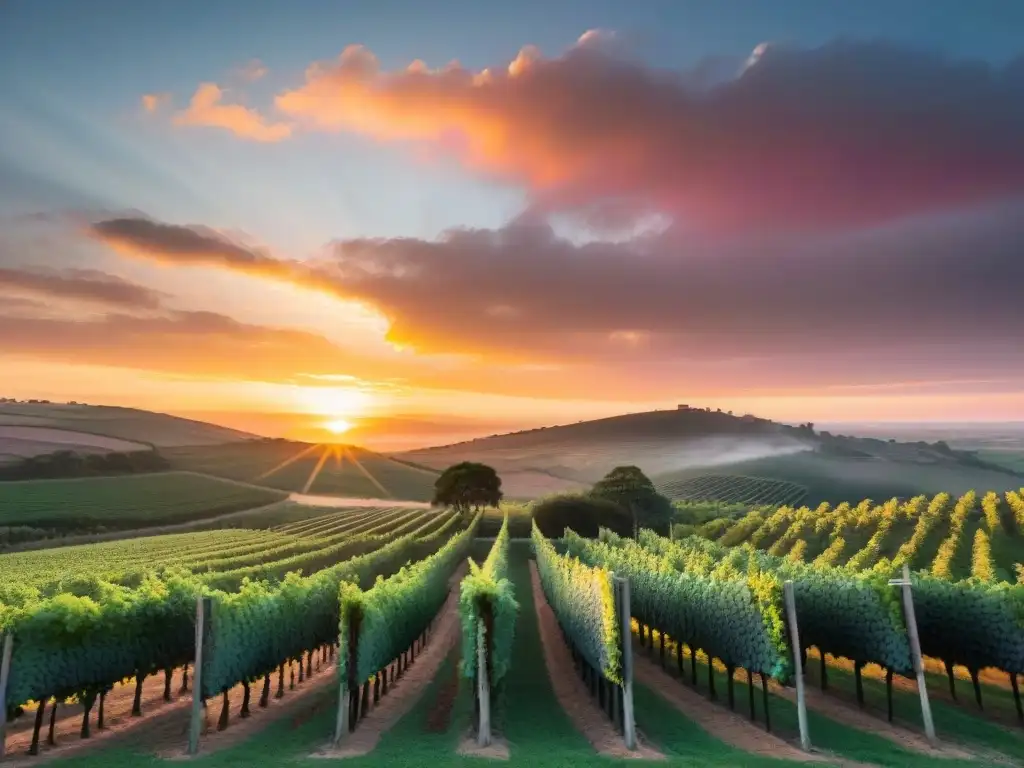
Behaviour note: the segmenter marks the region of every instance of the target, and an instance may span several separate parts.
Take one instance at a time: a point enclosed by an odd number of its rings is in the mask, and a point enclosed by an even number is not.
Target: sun
[[[329,421],[324,424],[325,429],[335,435],[341,435],[349,431],[353,425],[348,421],[340,418]]]

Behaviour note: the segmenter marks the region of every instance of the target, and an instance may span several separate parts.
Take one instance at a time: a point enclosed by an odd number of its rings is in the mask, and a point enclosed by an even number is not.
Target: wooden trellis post
[[[613,576],[614,591],[620,616],[620,638],[622,653],[622,689],[623,693],[622,704],[623,734],[625,743],[628,749],[632,750],[636,748],[636,736],[633,701],[633,671],[630,594],[628,579]]]
[[[901,587],[906,621],[913,664],[917,680],[917,685],[921,702],[922,717],[927,738],[934,745],[937,741],[927,689],[914,607],[909,566],[904,563],[902,578],[888,581],[890,585]]]
[[[6,728],[7,692],[13,648],[13,634],[8,633],[3,637],[2,655],[0,659],[0,759],[4,758],[5,752]]]
[[[811,745],[809,734],[804,686],[802,656],[802,647],[800,643],[794,592],[794,586],[792,580],[786,580],[784,584],[784,595],[790,632],[791,647],[793,652],[794,660],[798,717],[801,746],[804,751],[810,751]]]
[[[478,733],[477,742],[479,746],[486,747],[490,745],[492,740],[491,727],[490,692],[486,648],[487,642],[483,622],[478,619],[477,636],[477,678],[479,709]]]
[[[188,754],[193,755],[198,753],[200,735],[204,718],[202,690],[203,686],[202,672],[204,643],[207,619],[211,617],[211,599],[200,595],[197,601],[196,616],[195,653],[192,678],[193,698],[189,731]]]

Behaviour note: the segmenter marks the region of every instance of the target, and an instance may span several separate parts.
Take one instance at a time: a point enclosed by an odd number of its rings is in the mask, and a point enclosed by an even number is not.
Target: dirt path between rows
[[[306,506],[332,508],[370,508],[375,507],[417,509],[432,509],[431,504],[426,502],[392,499],[380,499],[341,497],[326,496],[311,494],[291,493],[287,500]]]
[[[971,760],[977,758],[974,754],[958,747],[940,742],[935,748],[930,745],[924,735],[908,728],[893,724],[821,691],[809,685],[804,685],[805,699],[807,708],[844,725],[882,737],[905,749],[936,758],[954,758],[964,760]],[[772,693],[795,703],[796,699],[796,690],[787,688],[772,682],[769,687]]]
[[[285,692],[283,698],[275,699],[278,676],[276,672],[271,674],[271,694],[268,707],[262,708],[258,706],[263,684],[262,678],[251,685],[250,717],[244,719],[239,716],[244,690],[243,686],[237,685],[229,692],[230,718],[226,730],[218,731],[216,727],[222,704],[221,696],[208,699],[199,744],[198,758],[220,751],[242,742],[270,724],[288,717],[292,718],[296,726],[308,720],[332,699],[327,695],[337,683],[336,663],[331,661],[322,664],[317,668],[300,683],[296,677],[295,689],[290,689],[290,669],[285,667]],[[146,751],[167,759],[190,759],[187,750],[190,709],[177,716],[163,720],[158,727],[146,732],[145,745]]]
[[[575,674],[571,653],[562,636],[555,616],[542,589],[535,562],[531,560],[530,565],[532,590],[545,662],[552,687],[556,697],[574,725],[587,739],[599,754],[615,757],[657,760],[664,759],[664,755],[650,746],[641,743],[639,736],[637,750],[629,750],[625,745],[623,738],[594,701],[583,682]]]
[[[117,685],[106,695],[104,704],[105,726],[103,730],[97,728],[99,700],[93,706],[90,717],[91,735],[89,739],[80,739],[83,708],[78,704],[58,705],[58,714],[55,726],[56,746],[46,744],[52,702],[48,704],[40,734],[39,755],[30,757],[26,754],[31,741],[36,708],[29,709],[14,723],[8,725],[4,766],[34,766],[52,759],[78,753],[101,746],[108,746],[112,740],[130,735],[141,726],[149,727],[176,713],[187,712],[192,700],[191,690],[180,695],[181,673],[180,669],[173,674],[171,690],[173,699],[169,702],[163,701],[164,677],[162,673],[148,677],[144,684],[141,705],[143,716],[133,718],[130,714],[134,698],[135,682]]]
[[[1020,728],[1019,721],[1014,713],[994,709],[990,706],[983,710],[978,709],[974,698],[974,694],[969,678],[965,685],[958,679],[961,684],[957,686],[958,698],[954,699],[946,685],[940,684],[933,680],[928,680],[926,684],[929,697],[932,701],[938,700],[947,705],[958,708],[967,714],[980,718],[993,725],[1009,732],[1019,734]],[[910,678],[900,675],[893,675],[893,689],[918,696],[916,678]],[[818,662],[816,657],[814,663],[807,664],[805,677],[808,689],[820,690],[820,675]],[[884,673],[879,674],[877,665],[867,665],[864,669],[864,678],[884,682]],[[837,659],[829,657],[828,665],[853,673],[853,663],[845,659]],[[832,697],[852,707],[854,699],[852,694],[830,688]],[[876,702],[869,700],[866,704],[866,709],[875,714],[876,719],[884,718],[886,714],[885,709]]]
[[[806,762],[820,762],[829,757],[820,753],[806,753],[776,735],[769,733],[737,714],[711,702],[670,674],[640,653],[633,653],[635,680],[650,688],[672,704],[690,720],[714,737],[727,744],[750,753],[766,757]]]
[[[395,725],[419,700],[436,676],[439,669],[458,641],[460,630],[458,611],[459,584],[467,569],[467,565],[461,564],[449,581],[449,594],[435,620],[434,627],[424,648],[399,679],[389,685],[389,690],[358,724],[354,732],[344,734],[339,747],[326,746],[309,756],[333,759],[366,755],[375,749],[382,735]]]

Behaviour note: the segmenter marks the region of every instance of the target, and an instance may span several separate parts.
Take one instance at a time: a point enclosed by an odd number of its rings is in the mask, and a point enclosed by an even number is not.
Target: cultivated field
[[[130,529],[172,523],[180,523],[273,503],[286,497],[284,493],[267,488],[249,487],[220,479],[184,472],[167,472],[150,474],[56,480],[13,481],[0,483],[0,526],[22,525],[64,533],[94,530]]]
[[[959,495],[973,488],[989,488],[1002,492],[1024,485],[1023,476],[955,463],[923,463],[915,461],[889,461],[872,458],[837,456],[816,452],[802,452],[740,462],[724,467],[685,470],[651,477],[658,486],[665,486],[713,474],[767,478],[783,481],[804,487],[808,491],[801,503],[817,506],[821,502],[837,503],[862,498],[886,499],[894,497],[909,498],[921,493],[934,494],[943,491]]]
[[[216,425],[148,411],[119,407],[46,403],[0,403],[0,427],[30,427],[41,431],[37,434],[46,438],[43,442],[53,443],[60,437],[60,448],[79,451],[95,444],[96,436],[139,444],[143,447],[162,447],[218,444],[251,439],[256,436]],[[3,438],[0,436],[0,453],[4,453]],[[122,447],[109,450],[127,450]]]
[[[437,474],[431,470],[418,467],[354,446],[326,446],[280,440],[268,440],[206,447],[167,449],[162,452],[175,468],[191,470],[293,492],[361,498],[385,498],[427,501],[431,499]]]
[[[763,478],[721,475],[706,475],[696,477],[665,482],[658,486],[659,491],[674,500],[697,502],[720,502],[728,504],[761,505],[777,506],[799,504],[807,494],[806,488],[789,482]]]
[[[845,567],[857,571],[886,570],[907,564],[915,571],[925,570],[952,581],[972,578],[982,583],[1017,582],[1020,564],[1024,562],[1024,500],[1019,491],[978,495],[971,491],[958,498],[944,493],[931,497],[919,496],[903,502],[893,499],[883,503],[868,499],[856,504],[820,505],[816,508],[787,506],[766,510],[753,510],[736,521],[713,521],[700,530],[706,538],[728,547],[746,544],[791,562]]]
[[[20,585],[0,592],[0,626],[15,637],[7,703],[24,708],[8,728],[7,751],[21,764],[35,764],[27,750],[61,762],[86,768],[171,765],[185,753],[196,673],[207,708],[198,710],[200,762],[213,766],[323,764],[324,757],[355,765],[453,765],[489,758],[527,766],[564,766],[636,755],[672,765],[1015,765],[1024,761],[1024,738],[1012,690],[1024,668],[1024,622],[1015,608],[1024,598],[1024,585],[998,584],[1020,547],[1024,505],[1018,494],[984,496],[753,512],[726,525],[714,541],[699,537],[673,541],[643,531],[636,542],[607,533],[590,541],[571,533],[556,547],[532,528],[533,545],[509,539],[531,528],[529,507],[508,505],[511,515],[479,514],[472,522],[452,512],[402,507],[305,508],[284,502],[244,518],[253,529],[215,530],[0,556],[0,583]],[[905,622],[886,577],[930,549],[930,570],[914,576],[915,607],[939,743],[930,745],[923,735]],[[793,580],[806,681],[810,754],[801,751],[782,580]],[[843,558],[809,557],[816,524],[827,539],[865,540]],[[964,542],[981,531],[991,544],[990,574],[985,573],[982,547],[972,546],[967,581],[959,578]],[[202,662],[197,670],[194,620],[197,595],[209,596]],[[611,573],[629,580],[631,612],[624,614]],[[633,751],[627,746],[626,702],[630,699],[638,736]],[[478,745],[478,733],[490,733],[489,746]],[[78,737],[87,721],[91,738]]]

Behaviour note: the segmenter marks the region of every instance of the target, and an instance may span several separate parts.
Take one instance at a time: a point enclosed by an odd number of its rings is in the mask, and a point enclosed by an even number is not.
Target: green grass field
[[[16,481],[0,483],[0,525],[27,525],[54,529],[63,532],[140,528],[172,523],[181,523],[268,504],[285,498],[285,494],[271,489],[253,488],[213,478],[178,472],[59,480]]]
[[[258,441],[204,447],[167,449],[162,452],[175,468],[191,470],[293,492],[356,498],[376,498],[429,501],[432,497],[436,473],[357,447],[341,446],[322,446],[284,441]]]

